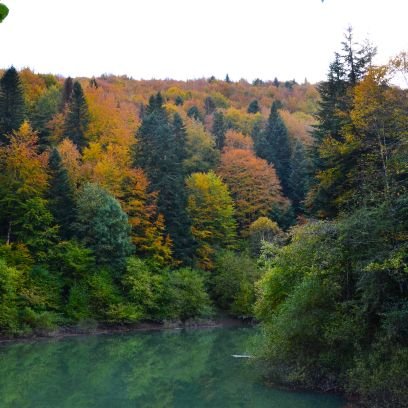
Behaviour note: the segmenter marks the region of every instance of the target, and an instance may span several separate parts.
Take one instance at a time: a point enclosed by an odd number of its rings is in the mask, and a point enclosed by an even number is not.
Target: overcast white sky
[[[368,38],[379,47],[378,63],[386,62],[390,56],[408,48],[408,0],[327,0],[323,3],[319,0],[110,0],[0,0],[10,8],[10,15],[0,26],[0,67],[15,66],[19,68],[28,66],[38,72],[77,76],[97,76],[103,73],[126,74],[138,79],[163,78],[190,79],[214,75],[218,78],[224,78],[227,72],[233,80],[259,78],[272,79],[276,76],[281,80],[294,79],[302,82],[306,76],[311,83],[324,79],[334,51],[339,49],[345,29],[351,24],[358,40]]]

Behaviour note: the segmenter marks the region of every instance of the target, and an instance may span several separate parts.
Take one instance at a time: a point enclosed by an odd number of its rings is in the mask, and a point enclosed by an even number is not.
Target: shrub
[[[222,251],[217,254],[215,265],[215,273],[211,280],[212,293],[217,305],[224,310],[228,311],[234,315],[242,317],[249,317],[253,316],[253,305],[255,301],[255,283],[259,277],[259,272],[256,266],[256,261],[245,252],[241,253],[236,253],[232,251]]]

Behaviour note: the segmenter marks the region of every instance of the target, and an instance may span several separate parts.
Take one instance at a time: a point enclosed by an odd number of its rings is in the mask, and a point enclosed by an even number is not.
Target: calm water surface
[[[304,393],[293,393],[264,387],[259,371],[246,359],[233,358],[231,354],[245,354],[250,352],[257,330],[250,328],[234,328],[230,329],[205,329],[185,331],[166,331],[92,336],[0,345],[0,407],[25,408],[52,408],[57,407],[82,408],[114,408],[118,407],[163,408],[171,407],[184,408],[223,408],[234,407],[267,408],[339,408],[345,405],[341,400],[332,396]]]

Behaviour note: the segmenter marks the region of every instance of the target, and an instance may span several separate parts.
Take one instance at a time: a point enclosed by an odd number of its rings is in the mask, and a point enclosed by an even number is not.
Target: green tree
[[[224,147],[225,143],[225,136],[227,128],[225,118],[222,112],[221,112],[216,111],[214,115],[213,125],[212,130],[213,136],[214,134],[215,140],[216,148],[222,151]]]
[[[12,68],[7,69],[0,80],[0,142],[7,143],[8,141],[5,135],[10,133],[19,129],[24,120],[25,111],[23,91],[19,76],[17,71],[13,66]]]
[[[49,159],[49,167],[50,177],[48,193],[49,207],[53,215],[56,222],[60,228],[60,233],[62,238],[66,239],[70,237],[72,233],[72,227],[75,220],[75,205],[74,194],[67,170],[64,167],[58,150],[54,148],[51,152]]]
[[[132,253],[132,249],[130,234],[130,227],[127,216],[123,211],[117,200],[96,184],[87,183],[79,194],[77,201],[77,220],[75,226],[75,231],[78,237],[85,246],[93,250],[95,255],[97,264],[110,266],[119,268],[124,266],[126,257]]]
[[[255,98],[255,100],[251,101],[249,105],[248,104],[247,112],[251,114],[255,114],[260,112],[260,107],[258,102]]]
[[[310,168],[306,154],[305,148],[300,141],[296,141],[293,148],[291,159],[291,166],[288,183],[289,184],[290,196],[295,213],[298,213],[304,210],[304,202],[310,183],[309,168]]]
[[[60,90],[56,86],[52,86],[43,94],[39,98],[34,107],[30,120],[34,130],[38,131],[40,149],[45,150],[50,144],[49,138],[51,135],[51,130],[48,125],[53,116],[58,113],[58,108],[60,96]]]
[[[291,165],[290,161],[291,155],[291,146],[287,129],[278,111],[278,102],[273,102],[265,131],[260,136],[255,146],[257,155],[265,160],[269,163],[274,165],[279,178],[281,182],[283,192],[286,196],[290,196],[289,178],[291,171]]]
[[[23,277],[21,272],[14,268],[8,266],[3,259],[0,259],[0,332],[4,334],[9,334],[17,331],[19,325],[18,292],[21,287]]]
[[[151,97],[137,135],[138,141],[136,145],[136,164],[144,169],[150,182],[150,190],[159,192],[158,203],[158,211],[165,217],[166,232],[171,238],[174,244],[174,258],[187,262],[191,261],[194,249],[194,243],[190,232],[190,222],[186,210],[186,196],[184,182],[183,166],[176,154],[184,151],[184,131],[179,119],[176,120],[176,127],[170,122],[163,104],[162,95],[160,93]],[[176,128],[178,134],[176,142]]]
[[[211,115],[216,109],[216,105],[213,99],[209,96],[205,98],[204,105],[206,115]]]
[[[88,143],[85,137],[85,135],[89,122],[89,117],[88,106],[81,86],[79,82],[74,82],[72,93],[72,98],[68,105],[68,109],[64,124],[64,136],[72,140],[76,145],[81,152]]]
[[[203,118],[197,106],[194,105],[190,107],[187,112],[187,116],[195,120],[203,122]]]
[[[17,241],[24,243],[33,255],[36,260],[41,262],[45,261],[49,250],[56,244],[58,236],[58,226],[55,225],[53,217],[47,206],[47,201],[39,197],[35,197],[27,200],[21,205],[19,217],[14,221],[14,235]]]
[[[69,77],[65,79],[60,99],[59,106],[59,110],[60,112],[64,112],[66,108],[71,102],[73,93],[73,89],[74,83],[71,77]]]
[[[9,10],[7,6],[3,4],[0,4],[0,23],[6,18],[9,12]]]

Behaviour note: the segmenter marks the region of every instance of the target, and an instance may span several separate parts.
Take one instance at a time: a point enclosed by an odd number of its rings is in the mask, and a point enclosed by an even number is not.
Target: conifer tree
[[[68,106],[68,110],[64,125],[64,136],[72,140],[77,146],[80,151],[87,146],[87,142],[85,138],[85,133],[88,127],[89,121],[89,117],[88,106],[81,86],[79,82],[75,82],[73,86],[72,98]]]
[[[188,117],[195,119],[195,120],[203,122],[203,119],[201,114],[197,106],[194,105],[188,109],[187,113]]]
[[[73,90],[73,81],[71,77],[69,77],[65,79],[64,83],[60,102],[59,109],[60,112],[63,112],[68,104],[71,102]]]
[[[214,100],[209,96],[205,99],[204,104],[206,115],[210,115],[211,114],[215,111],[216,107]]]
[[[214,117],[212,132],[215,138],[216,149],[217,148],[222,151],[224,147],[225,143],[225,136],[227,128],[224,116],[222,112],[215,112]]]
[[[308,166],[305,149],[302,143],[296,140],[293,150],[291,160],[291,171],[289,175],[289,180],[290,196],[295,213],[298,213],[303,210],[303,202],[309,187]]]
[[[287,129],[278,111],[278,102],[273,102],[265,131],[260,136],[256,144],[256,152],[258,156],[264,159],[269,163],[274,165],[279,178],[281,182],[283,192],[286,196],[290,196],[289,177],[291,170],[290,165],[291,151],[291,147]]]
[[[59,90],[56,86],[52,86],[42,95],[40,97],[34,107],[33,112],[30,119],[33,127],[38,133],[39,139],[39,146],[41,150],[45,150],[50,144],[49,138],[51,135],[51,130],[48,124],[52,119],[54,115],[58,113],[58,107],[60,96]]]
[[[179,163],[183,163],[187,156],[186,146],[187,138],[186,128],[184,124],[180,115],[176,113],[173,118],[174,144],[175,142],[175,158]]]
[[[115,268],[124,266],[126,258],[132,253],[133,249],[131,244],[130,231],[131,230],[126,213],[122,209],[118,201],[107,192],[96,184],[87,183],[80,193],[77,202],[77,220],[75,224],[75,230],[76,234],[83,244],[94,251],[97,263],[101,265],[107,265]]]
[[[191,261],[194,249],[194,242],[190,232],[190,222],[186,210],[186,196],[182,163],[177,154],[184,155],[185,145],[185,131],[181,118],[176,116],[172,125],[170,122],[163,104],[163,99],[160,93],[150,98],[143,120],[138,132],[138,142],[136,146],[136,164],[144,169],[149,179],[151,191],[159,192],[158,201],[158,212],[164,215],[166,230],[174,244],[174,257],[187,263]]]
[[[64,167],[58,150],[54,148],[51,152],[49,159],[49,167],[50,175],[48,195],[49,203],[49,207],[53,215],[56,222],[60,228],[60,233],[62,238],[67,239],[71,236],[72,230],[72,226],[75,220],[75,204],[74,195],[67,171]]]
[[[225,81],[225,82],[230,83],[231,83],[231,82],[230,78],[228,74],[226,74]]]
[[[260,112],[260,108],[259,104],[257,100],[253,100],[249,105],[247,111],[248,113],[255,114]]]
[[[7,142],[5,135],[18,130],[24,121],[24,116],[25,112],[23,90],[18,73],[14,67],[7,69],[0,80],[0,142]]]

